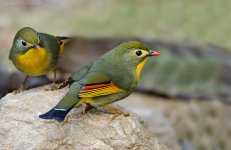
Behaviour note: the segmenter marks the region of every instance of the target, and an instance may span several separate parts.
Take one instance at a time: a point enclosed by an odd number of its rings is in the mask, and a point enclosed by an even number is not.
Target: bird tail
[[[75,37],[71,37],[61,36],[56,36],[56,38],[62,41],[67,40],[74,38]]]
[[[79,91],[78,90],[80,86],[77,82],[76,82],[71,85],[69,90],[67,94],[64,97],[56,106],[46,113],[38,116],[43,119],[54,119],[59,122],[62,122],[65,118],[66,116],[70,111],[76,104],[78,105],[80,104],[80,100],[77,95],[78,94],[73,94]]]
[[[39,116],[40,118],[45,119],[54,119],[59,122],[62,122],[65,118],[66,116],[73,107],[70,108],[66,110],[58,110],[54,108],[47,112],[47,113],[40,115]]]
[[[60,36],[56,36],[56,38],[60,46],[60,50],[59,53],[62,54],[64,50],[64,45],[67,45],[65,44],[69,42],[75,37],[70,37]]]

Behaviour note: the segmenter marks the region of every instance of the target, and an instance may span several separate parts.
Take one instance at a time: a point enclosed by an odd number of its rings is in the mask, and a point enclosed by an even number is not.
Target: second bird
[[[42,33],[40,33],[29,27],[24,27],[17,32],[14,39],[12,47],[10,53],[9,58],[13,63],[16,67],[18,69],[24,73],[26,74],[26,76],[19,90],[16,91],[16,93],[20,92],[20,91],[24,90],[26,81],[27,80],[29,76],[39,76],[44,75],[51,71],[55,70],[59,61],[60,55],[63,51],[64,47],[64,42],[62,41],[70,38],[64,37],[56,37],[48,34]],[[56,73],[55,71],[54,77],[54,81],[55,83]]]

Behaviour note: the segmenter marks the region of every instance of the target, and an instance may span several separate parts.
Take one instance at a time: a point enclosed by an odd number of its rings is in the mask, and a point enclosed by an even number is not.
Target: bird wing
[[[91,66],[92,65],[87,65],[83,67],[74,73],[66,80],[65,80],[59,88],[61,89],[62,88],[72,84],[73,83],[78,81],[82,79],[88,72]]]
[[[57,41],[60,46],[60,52],[58,53],[62,54],[64,50],[64,46],[67,41],[65,40],[70,40],[71,38],[71,37],[57,36],[56,37]]]
[[[109,77],[103,73],[99,72],[92,72],[88,74],[80,81],[79,82],[82,86],[78,93],[78,96],[81,98],[86,98],[102,96],[107,95],[123,92],[124,90],[120,88],[113,83],[111,81]]]

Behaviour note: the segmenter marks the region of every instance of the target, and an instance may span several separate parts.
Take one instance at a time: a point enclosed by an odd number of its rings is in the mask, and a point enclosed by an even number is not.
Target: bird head
[[[123,43],[116,47],[112,50],[110,55],[114,57],[119,57],[118,62],[115,63],[117,63],[122,62],[128,64],[128,65],[137,67],[140,63],[145,62],[143,61],[147,59],[146,58],[153,56],[159,56],[160,54],[159,52],[151,50],[145,45],[142,43],[135,41],[130,41],[132,42],[127,42]],[[111,58],[112,60],[114,59],[112,58]]]
[[[12,49],[13,48],[18,53],[24,53],[28,51],[28,50],[32,48],[39,49],[40,47],[39,42],[40,44],[40,37],[38,33],[39,32],[37,32],[33,29],[29,27],[25,27],[21,29],[16,33],[14,40]]]

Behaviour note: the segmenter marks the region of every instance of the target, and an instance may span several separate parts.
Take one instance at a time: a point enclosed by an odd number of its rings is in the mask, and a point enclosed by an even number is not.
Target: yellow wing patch
[[[59,45],[60,43],[60,49],[59,54],[62,54],[64,51],[64,42],[60,41]]]
[[[108,83],[104,84],[99,84],[93,85],[83,86],[78,96],[82,98],[87,98],[101,96],[113,94],[122,92],[125,91],[121,89],[116,86],[112,83]]]

